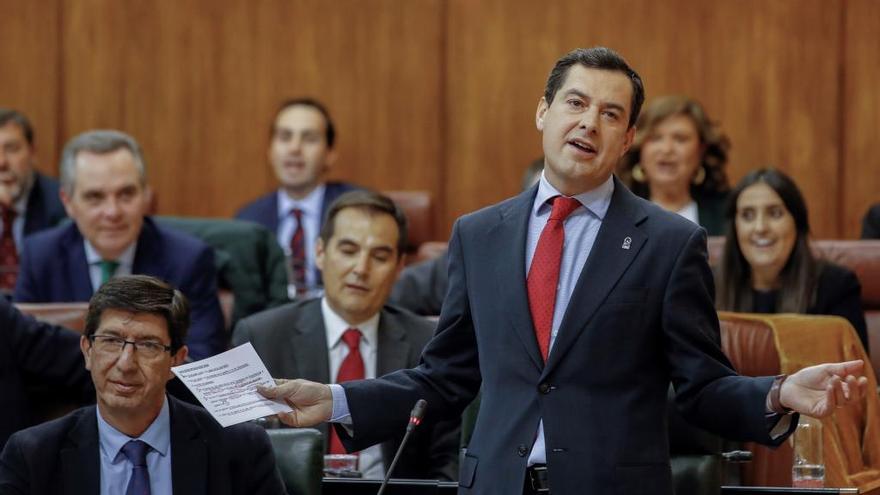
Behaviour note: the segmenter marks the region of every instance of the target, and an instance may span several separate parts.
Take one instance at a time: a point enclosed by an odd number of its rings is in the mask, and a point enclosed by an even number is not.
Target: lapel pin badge
[[[629,250],[631,246],[632,242],[632,238],[628,236],[623,240],[622,249]]]

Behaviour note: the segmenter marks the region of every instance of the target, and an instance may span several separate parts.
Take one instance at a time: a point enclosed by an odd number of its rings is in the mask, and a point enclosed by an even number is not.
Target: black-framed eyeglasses
[[[88,336],[89,341],[97,352],[112,355],[121,354],[124,350],[125,346],[129,344],[133,346],[137,354],[145,358],[155,358],[159,356],[163,353],[172,351],[172,347],[153,341],[130,341],[120,337],[108,335],[93,335]]]

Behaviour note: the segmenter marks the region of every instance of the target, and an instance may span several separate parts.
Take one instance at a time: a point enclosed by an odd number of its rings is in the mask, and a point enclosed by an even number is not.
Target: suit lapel
[[[497,283],[497,290],[503,305],[503,309],[498,309],[507,315],[510,324],[519,338],[526,352],[535,366],[540,370],[544,365],[537,343],[529,309],[525,275],[526,241],[529,218],[537,188],[536,186],[521,194],[500,210],[501,221],[489,231],[489,252],[495,254],[495,279]]]
[[[75,224],[71,222],[68,227],[67,240],[66,244],[68,248],[64,257],[66,265],[67,279],[72,291],[73,299],[77,301],[87,301],[91,298],[93,291],[88,263],[85,252],[84,241]]]
[[[410,344],[406,339],[406,334],[401,325],[395,325],[393,316],[386,311],[382,310],[380,314],[380,318],[378,328],[378,340],[377,365],[376,369],[378,377],[398,370],[408,368],[409,364],[407,360],[410,348]]]
[[[208,469],[208,461],[207,446],[201,438],[199,425],[192,418],[186,409],[176,404],[176,399],[169,397],[171,436],[172,487],[173,493],[181,493],[199,495],[207,493],[207,479],[211,474]]]
[[[70,431],[67,438],[68,442],[61,450],[60,455],[62,466],[62,477],[65,494],[76,495],[94,495],[100,493],[100,456],[97,423],[95,406],[82,410],[81,415],[75,426]]]
[[[290,351],[297,369],[289,370],[295,373],[288,376],[306,377],[322,383],[328,383],[331,377],[327,343],[326,330],[321,309],[320,299],[316,299],[311,303],[307,303],[303,311],[296,311],[291,323],[290,331],[286,332],[287,338],[287,347]]]
[[[638,254],[648,237],[637,226],[646,216],[635,197],[615,177],[615,187],[611,202],[592,249],[573,291],[544,371],[544,375],[550,372],[560,361],[578,337],[606,297],[614,288],[617,282]]]
[[[162,246],[161,232],[151,218],[145,216],[141,232],[138,237],[136,249],[132,267],[132,274],[147,274],[166,279],[170,278],[166,264],[166,260],[169,259]]]

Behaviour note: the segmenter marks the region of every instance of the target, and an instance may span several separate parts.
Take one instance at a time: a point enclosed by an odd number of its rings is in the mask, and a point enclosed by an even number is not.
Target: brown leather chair
[[[855,332],[847,320],[839,317],[782,314],[774,315],[756,315],[721,312],[718,316],[722,323],[722,346],[737,370],[743,375],[770,375],[780,373],[791,373],[814,364],[867,358]],[[823,420],[823,440],[826,474],[826,487],[857,487],[860,493],[880,494],[880,395],[869,392],[864,399],[854,405],[837,410],[832,416]],[[746,485],[775,486],[791,486],[791,446],[785,443],[775,451],[756,446],[747,447],[755,453],[753,461],[744,467],[743,480]],[[876,377],[871,367],[866,367],[865,374],[868,379],[868,390],[876,390]]]
[[[73,302],[71,303],[15,303],[15,307],[21,312],[32,316],[38,320],[65,327],[83,333],[85,325],[85,321],[88,310],[88,302]]]
[[[436,239],[435,230],[433,204],[430,192],[422,190],[392,190],[382,192],[393,200],[404,212],[407,218],[408,232],[407,252],[410,263],[416,259],[415,255],[421,244]]]
[[[815,252],[818,256],[848,268],[856,273],[862,286],[862,307],[865,314],[870,348],[879,350],[873,353],[871,359],[875,374],[880,374],[880,240],[832,240],[824,239],[813,241],[812,245]],[[712,266],[716,266],[720,261],[725,241],[724,237],[709,237],[708,242],[709,259]]]

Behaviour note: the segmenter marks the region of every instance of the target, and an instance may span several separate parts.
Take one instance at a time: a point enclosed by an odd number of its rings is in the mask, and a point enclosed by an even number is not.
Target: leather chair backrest
[[[161,225],[187,233],[198,238],[213,248],[215,253],[215,265],[217,269],[219,296],[224,315],[230,328],[239,319],[249,315],[287,302],[287,276],[284,255],[273,234],[264,227],[253,222],[226,219],[160,216],[155,218]]]
[[[736,313],[719,312],[722,349],[738,373],[745,376],[773,376],[780,373],[780,358],[774,334],[770,326],[761,320],[753,320]],[[740,466],[740,477],[742,484],[750,486],[791,486],[791,474],[792,452],[791,447],[787,442],[774,450],[750,441],[742,444],[742,449],[752,452],[753,460]]]
[[[436,239],[434,219],[433,202],[430,192],[423,190],[391,190],[382,192],[396,203],[403,211],[407,219],[408,228],[407,253],[414,255],[422,243]]]
[[[38,320],[68,328],[83,333],[85,325],[85,321],[88,310],[88,302],[73,302],[71,303],[14,303],[15,307],[21,312],[32,316]]]
[[[323,465],[324,446],[322,436],[318,430],[309,428],[281,428],[266,430],[272,445],[278,467],[288,494],[301,495],[320,495],[322,491]]]
[[[857,359],[868,360],[853,328],[847,320],[834,316],[796,315],[789,314],[767,315],[752,315],[721,312],[718,317],[722,320],[722,342],[732,337],[723,335],[731,328],[736,328],[744,335],[748,332],[762,332],[771,335],[770,339],[752,339],[755,341],[775,342],[780,372],[791,374],[805,367],[825,362],[836,362]],[[861,493],[880,493],[880,396],[874,392],[877,384],[872,367],[866,367],[864,373],[868,380],[868,393],[863,399],[848,407],[839,409],[830,417],[823,419],[823,444],[827,486],[840,487],[858,487]],[[787,442],[774,451],[754,449],[754,461],[747,466],[753,473],[742,476],[748,485],[791,486],[791,448]],[[752,369],[764,374],[764,364],[752,365]],[[744,361],[749,362],[749,355],[742,355]]]

